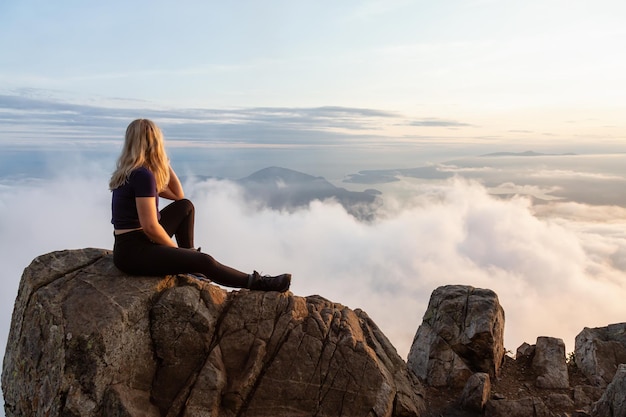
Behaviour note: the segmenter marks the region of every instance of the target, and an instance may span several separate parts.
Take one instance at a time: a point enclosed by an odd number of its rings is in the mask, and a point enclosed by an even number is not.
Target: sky
[[[198,210],[198,243],[219,260],[238,268],[294,273],[293,292],[297,295],[317,294],[368,313],[405,358],[432,291],[439,285],[458,283],[496,290],[506,314],[505,347],[511,350],[542,335],[561,337],[572,352],[574,336],[584,328],[624,321],[626,314],[626,204],[623,196],[626,113],[626,2],[615,0],[532,0],[521,2],[490,0],[386,1],[109,1],[105,2],[11,0],[0,2],[0,262],[7,278],[3,283],[0,345],[4,348],[20,274],[34,257],[58,249],[112,246],[107,182],[127,124],[136,117],[151,117],[163,128],[171,158]],[[251,209],[232,180],[273,164],[324,177],[343,187],[342,178],[363,170],[434,166],[458,176],[442,180],[406,178],[385,186],[385,204],[376,223],[359,223],[333,202],[316,202],[293,213]],[[503,160],[498,165],[468,158],[494,151],[577,153],[564,164],[555,160]]]
[[[246,1],[228,2],[206,1],[111,1],[100,4],[76,1],[26,1],[4,1],[0,7],[0,85],[5,92],[19,95],[34,90],[62,99],[118,106],[120,100],[131,106],[218,109],[267,107],[292,108],[332,106],[373,109],[401,115],[404,122],[378,125],[388,136],[409,137],[432,135],[459,137],[462,126],[466,140],[528,141],[528,132],[533,132],[538,142],[619,141],[624,134],[626,58],[622,52],[626,44],[626,29],[621,23],[626,7],[620,0],[580,1],[553,0],[520,2],[489,0],[445,0],[436,2],[395,0],[375,1]]]

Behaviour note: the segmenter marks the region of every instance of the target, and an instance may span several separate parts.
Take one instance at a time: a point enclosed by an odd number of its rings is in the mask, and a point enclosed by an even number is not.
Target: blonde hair
[[[133,170],[142,166],[150,170],[155,178],[157,190],[159,192],[163,191],[166,187],[169,181],[169,163],[165,150],[163,136],[161,131],[155,123],[147,119],[137,119],[130,123],[126,129],[125,140],[122,152],[117,162],[117,167],[110,180],[109,186],[110,190],[116,189],[124,184]]]

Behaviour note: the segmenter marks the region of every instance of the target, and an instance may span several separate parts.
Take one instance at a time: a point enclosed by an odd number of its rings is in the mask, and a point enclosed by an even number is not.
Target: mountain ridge
[[[344,207],[348,213],[360,220],[368,221],[374,217],[376,210],[382,203],[379,197],[381,194],[378,190],[352,191],[333,185],[323,177],[310,175],[290,169],[273,166],[262,169],[236,181],[244,190],[246,197],[261,207],[269,207],[275,210],[284,210],[291,211],[307,206],[313,201],[335,201]]]

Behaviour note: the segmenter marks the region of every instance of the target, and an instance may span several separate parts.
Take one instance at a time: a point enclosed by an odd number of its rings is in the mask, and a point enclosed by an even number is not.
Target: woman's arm
[[[136,201],[137,210],[140,224],[144,232],[153,242],[164,245],[174,247],[178,247],[176,245],[161,225],[158,220],[155,198],[159,197],[136,197],[135,201]]]
[[[181,183],[174,170],[173,170],[170,165],[169,169],[170,173],[170,178],[169,182],[167,186],[159,195],[161,197],[172,200],[179,200],[184,198],[184,192]]]

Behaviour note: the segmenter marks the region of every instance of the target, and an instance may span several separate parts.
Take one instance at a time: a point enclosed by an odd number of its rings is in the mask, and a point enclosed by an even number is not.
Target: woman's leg
[[[232,287],[243,288],[248,287],[250,275],[219,263],[211,256],[192,249],[176,248],[156,244],[150,241],[142,231],[137,231],[116,236],[114,250],[114,261],[116,266],[125,272],[135,275],[166,275],[182,273],[200,273],[219,284]]]
[[[249,274],[242,272],[218,262],[210,255],[191,249],[177,248],[173,248],[161,245],[155,245],[145,253],[150,259],[146,266],[154,273],[159,272],[163,274],[192,273],[194,272],[201,273],[211,280],[219,284],[231,287],[244,288],[248,286],[249,278]]]
[[[171,203],[160,211],[160,218],[159,222],[170,236],[175,236],[177,243],[180,248],[194,248],[194,229],[195,211],[193,203],[187,199],[181,199]]]
[[[285,292],[290,288],[291,274],[283,274],[275,277],[269,276],[262,276],[255,271],[253,274],[247,274],[217,262],[212,256],[191,249],[170,247],[153,243],[142,231],[138,230],[115,236],[113,259],[116,266],[127,273],[135,275],[153,275],[157,276],[184,273],[200,273],[219,284],[231,287],[257,290]]]

